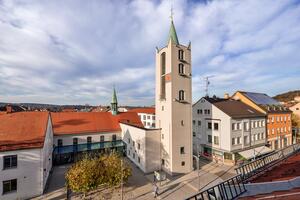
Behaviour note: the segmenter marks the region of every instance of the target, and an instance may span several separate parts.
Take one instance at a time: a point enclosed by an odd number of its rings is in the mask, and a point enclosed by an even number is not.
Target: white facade
[[[17,155],[17,167],[8,169],[3,169],[3,166],[1,166],[0,177],[0,200],[15,200],[28,199],[37,196],[42,195],[44,191],[45,187],[52,165],[53,138],[53,134],[51,121],[49,116],[49,118],[45,138],[45,140],[43,148],[27,149],[22,150],[8,151],[0,152],[0,164],[3,165],[3,157],[6,156]],[[16,191],[3,194],[3,181],[11,180],[13,179],[17,179],[17,189]]]
[[[149,173],[160,169],[160,147],[161,149],[160,142],[160,129],[145,129],[139,128],[134,126],[121,123],[123,141],[126,143],[127,151],[126,153],[128,158],[145,173]]]
[[[226,161],[230,162],[230,160],[234,161],[236,156],[233,154],[239,152],[259,146],[263,146],[266,142],[266,121],[264,117],[238,118],[234,119],[212,104],[203,98],[193,105],[193,151],[195,155],[202,155],[207,156],[222,162]]]
[[[145,128],[151,129],[155,128],[155,114],[143,113],[138,113],[138,115],[140,118]]]

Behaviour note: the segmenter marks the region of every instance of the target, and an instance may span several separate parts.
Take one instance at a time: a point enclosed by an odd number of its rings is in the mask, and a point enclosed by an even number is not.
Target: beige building
[[[156,55],[156,127],[161,129],[161,164],[163,170],[170,174],[185,173],[192,171],[192,100],[191,77],[191,45],[186,46],[179,44],[173,21],[171,21],[171,26],[167,46],[157,50]]]

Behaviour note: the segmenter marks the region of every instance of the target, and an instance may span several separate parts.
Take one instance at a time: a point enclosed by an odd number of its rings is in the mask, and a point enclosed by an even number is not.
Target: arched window
[[[181,62],[178,66],[179,68],[179,74],[184,74],[184,66]]]
[[[161,55],[161,75],[164,75],[166,72],[166,54],[164,51]]]
[[[184,51],[180,49],[178,52],[178,59],[180,60],[184,60]]]
[[[161,55],[161,85],[160,87],[161,91],[160,89],[161,94],[160,95],[160,99],[165,99],[166,95],[165,81],[166,65],[166,54],[164,51]]]
[[[180,90],[179,93],[179,100],[181,101],[185,99],[185,95],[183,90]]]

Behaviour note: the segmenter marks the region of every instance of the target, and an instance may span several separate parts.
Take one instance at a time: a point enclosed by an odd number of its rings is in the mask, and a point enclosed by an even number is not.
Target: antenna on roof
[[[209,96],[209,94],[208,89],[210,88],[208,88],[210,84],[209,78],[211,78],[215,76],[213,75],[209,75],[211,76],[206,76],[204,77],[205,81],[205,96]]]

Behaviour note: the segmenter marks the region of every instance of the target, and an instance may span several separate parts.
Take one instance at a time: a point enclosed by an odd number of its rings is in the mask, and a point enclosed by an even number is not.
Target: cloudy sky
[[[112,88],[115,83],[120,104],[139,105],[150,105],[154,103],[154,92],[155,46],[162,47],[166,44],[170,23],[170,0],[163,1],[155,0],[91,0],[87,1],[81,0],[24,1],[0,0],[0,102],[30,102],[64,104],[108,104],[111,98]],[[194,101],[204,95],[204,77],[212,75],[209,93],[221,96],[226,92],[232,93],[237,90],[243,90],[263,92],[271,95],[300,88],[300,0],[294,0],[217,0],[203,1],[173,0],[175,14],[174,19],[180,43],[185,44],[192,41],[193,93]]]

